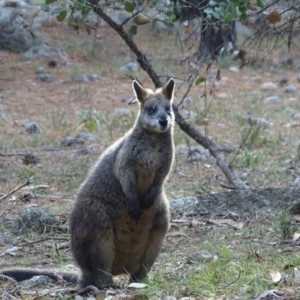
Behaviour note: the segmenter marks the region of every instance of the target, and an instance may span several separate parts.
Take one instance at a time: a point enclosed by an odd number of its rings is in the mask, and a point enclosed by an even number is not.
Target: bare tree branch
[[[181,130],[185,132],[189,136],[202,146],[207,149],[210,153],[216,160],[217,164],[223,172],[232,185],[237,189],[245,189],[249,187],[246,184],[238,178],[234,172],[229,166],[225,156],[222,151],[220,151],[213,141],[208,138],[204,136],[189,124],[184,119],[179,112],[177,107],[173,104],[173,110],[175,115],[175,119]],[[148,74],[155,86],[157,88],[162,86],[161,82],[159,77],[153,69],[146,56],[140,51],[136,45],[121,26],[114,22],[97,4],[97,0],[89,0],[96,14],[102,18],[108,25],[116,31],[134,53],[137,58],[137,60],[141,67]]]
[[[0,197],[0,201],[1,201],[7,198],[11,195],[13,194],[22,188],[26,186],[31,184],[32,179],[30,177],[26,182],[12,190],[6,194],[4,196]]]

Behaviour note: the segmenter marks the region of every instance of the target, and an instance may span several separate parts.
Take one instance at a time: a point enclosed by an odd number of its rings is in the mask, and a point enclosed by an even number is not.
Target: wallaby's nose
[[[159,122],[160,125],[164,128],[167,126],[168,122],[168,120],[166,119],[160,119]]]

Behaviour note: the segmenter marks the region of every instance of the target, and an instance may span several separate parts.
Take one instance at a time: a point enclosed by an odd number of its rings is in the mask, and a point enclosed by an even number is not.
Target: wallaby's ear
[[[147,93],[146,89],[141,86],[135,79],[132,84],[135,95],[137,99],[140,103],[143,103],[147,95]]]
[[[162,93],[167,99],[171,101],[173,97],[174,92],[175,82],[173,78],[171,78],[162,89]]]

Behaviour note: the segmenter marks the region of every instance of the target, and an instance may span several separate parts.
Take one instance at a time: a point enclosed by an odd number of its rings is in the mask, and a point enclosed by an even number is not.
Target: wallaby
[[[106,287],[113,286],[113,276],[121,274],[129,274],[132,281],[139,281],[146,276],[153,264],[162,246],[169,224],[169,205],[164,190],[163,184],[171,168],[173,157],[173,130],[174,116],[172,110],[172,102],[174,90],[174,80],[170,79],[165,86],[154,91],[142,87],[137,81],[133,81],[133,89],[140,106],[140,110],[134,126],[125,135],[106,150],[92,169],[80,188],[75,206],[71,214],[70,222],[71,246],[74,258],[81,270],[80,286],[85,287],[89,285],[93,285],[101,289]],[[0,273],[9,276],[9,270]],[[65,279],[74,278],[66,273]],[[18,278],[16,271],[12,277]],[[23,279],[25,270],[20,270],[23,274]]]

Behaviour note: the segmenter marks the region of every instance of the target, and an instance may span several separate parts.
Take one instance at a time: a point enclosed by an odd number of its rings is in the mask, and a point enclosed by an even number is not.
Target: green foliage
[[[288,211],[285,210],[278,214],[276,219],[277,223],[275,226],[276,230],[280,236],[281,239],[284,240],[288,239],[292,239],[292,238],[294,234],[297,230],[297,226],[294,219],[292,214]]]
[[[61,8],[63,7],[57,6],[58,0],[45,0],[45,4],[41,4],[41,10],[45,11],[46,12],[50,12],[50,15],[55,16],[56,16],[57,21],[62,22],[64,21],[68,13],[68,10]],[[77,11],[81,12],[81,14],[83,17],[87,15],[92,8],[91,3],[87,0],[75,0],[69,6],[69,12],[71,13],[71,17],[73,17],[74,13]]]
[[[65,10],[64,10],[60,11],[60,12],[56,17],[56,19],[60,22],[64,21],[64,19],[65,19],[67,15],[67,11]]]
[[[138,34],[137,33],[137,25],[132,25],[128,31],[129,38],[132,39],[134,35]]]
[[[248,0],[210,0],[207,6],[200,12],[195,7],[193,10],[193,5],[191,7],[191,12],[199,16],[205,13],[206,19],[215,22],[226,25],[235,20],[239,19],[243,21],[247,19]],[[70,12],[70,19],[74,19],[74,14],[79,11],[84,18],[93,9],[89,1],[89,0],[73,0],[67,9],[61,8],[59,0],[45,0],[45,3],[41,5],[41,10],[47,12],[56,17],[57,21],[63,22]],[[177,17],[181,15],[183,11],[182,3],[178,0],[169,0],[164,2],[164,8],[163,12],[159,10],[160,15],[166,23],[174,24],[175,30],[178,26]],[[122,4],[126,12],[133,13],[136,9],[140,9],[142,13],[147,14],[148,10],[159,7],[163,4],[157,0],[137,1],[139,0],[119,0],[118,2]],[[130,27],[128,34],[131,40],[137,33],[139,26],[152,22],[152,32],[156,32],[157,23],[156,19],[149,21],[144,20],[137,22],[137,18],[136,18],[133,26]],[[257,0],[256,5],[258,7],[263,8],[264,6],[263,0]],[[188,0],[193,4],[195,0]],[[106,4],[109,6],[112,4]]]
[[[130,13],[134,11],[135,7],[136,6],[134,2],[125,1],[124,6],[125,10]]]
[[[207,81],[206,80],[206,77],[200,77],[196,79],[195,84],[197,86],[203,82]]]
[[[80,124],[76,129],[76,133],[78,133],[84,129],[91,133],[95,130],[97,126],[100,126],[100,120],[94,109],[90,109],[92,110],[84,111],[82,115],[82,120]]]
[[[254,154],[251,152],[246,148],[242,151],[242,152],[244,159],[245,163],[245,167],[250,168],[248,167],[252,167],[258,164],[259,162],[259,156]]]

